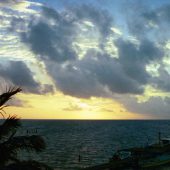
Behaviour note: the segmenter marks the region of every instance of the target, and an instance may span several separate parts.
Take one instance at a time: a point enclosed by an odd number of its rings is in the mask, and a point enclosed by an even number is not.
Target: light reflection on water
[[[148,144],[154,143],[158,141],[158,132],[161,131],[164,136],[170,136],[170,121],[63,121],[41,121],[43,120],[35,121],[27,121],[23,120],[23,127],[20,131],[21,134],[25,134],[27,129],[38,129],[38,133],[44,137],[47,144],[47,149],[37,156],[33,154],[22,153],[22,157],[29,158],[33,158],[45,162],[54,167],[58,170],[75,170],[81,167],[85,167],[107,162],[116,150],[126,148],[137,146],[145,146]],[[78,161],[79,153],[81,156],[81,162]],[[163,168],[165,169],[160,170],[167,170],[167,168]]]

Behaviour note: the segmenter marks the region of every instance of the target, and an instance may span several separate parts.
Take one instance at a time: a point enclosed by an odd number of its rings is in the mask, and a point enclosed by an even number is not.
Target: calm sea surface
[[[57,170],[75,170],[81,167],[85,167],[107,162],[116,150],[130,147],[139,146],[145,146],[154,143],[158,141],[158,132],[160,131],[164,137],[169,136],[170,138],[170,121],[163,120],[159,121],[97,121],[59,120],[50,121],[48,120],[22,120],[23,125],[19,133],[26,136],[28,131],[31,134],[35,134],[37,129],[37,133],[43,136],[47,144],[47,149],[40,154],[22,153],[22,158],[33,158],[45,162],[53,167]],[[80,153],[82,160],[79,163],[78,159]]]

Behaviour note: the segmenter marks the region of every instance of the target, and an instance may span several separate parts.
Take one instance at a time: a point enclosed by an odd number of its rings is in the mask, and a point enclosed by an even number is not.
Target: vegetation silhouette
[[[18,128],[21,127],[21,122],[19,118],[15,115],[11,116],[10,114],[6,119],[6,113],[3,108],[7,107],[6,103],[16,94],[22,91],[22,90],[23,89],[14,87],[15,88],[8,88],[10,89],[6,92],[0,95],[0,114],[1,114],[3,118],[3,122],[0,126],[0,170],[52,170],[52,168],[43,163],[33,160],[20,160],[20,158],[18,158],[18,152],[24,150],[30,152],[40,152],[45,149],[46,145],[44,140],[41,136],[37,135],[23,136],[17,136],[16,133]]]

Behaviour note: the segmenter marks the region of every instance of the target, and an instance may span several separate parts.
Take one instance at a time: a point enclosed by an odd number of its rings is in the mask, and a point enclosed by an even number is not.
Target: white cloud
[[[84,21],[84,24],[89,27],[94,27],[95,26],[92,22],[88,21]]]
[[[166,49],[170,50],[170,40],[166,42],[165,47]]]
[[[36,13],[36,11],[30,8],[33,6],[38,6],[38,7],[42,6],[42,4],[37,2],[33,2],[24,0],[1,0],[0,3],[0,7],[7,8],[18,11],[25,13]]]
[[[110,56],[114,58],[118,58],[119,54],[118,56],[118,49],[115,45],[114,43],[115,39],[115,37],[113,37],[112,35],[108,37],[106,41],[104,49],[106,53],[110,55]]]
[[[159,72],[158,69],[160,68],[160,64],[158,63],[154,63],[156,62],[152,63],[146,66],[146,71],[153,77],[158,77],[159,76]]]
[[[113,27],[110,28],[111,30],[112,31],[116,34],[120,35],[124,34],[117,28]]]

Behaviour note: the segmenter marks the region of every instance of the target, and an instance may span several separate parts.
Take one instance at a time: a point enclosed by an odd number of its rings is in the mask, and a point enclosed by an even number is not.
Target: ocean
[[[99,164],[107,162],[112,156],[116,150],[121,149],[137,146],[145,146],[153,143],[158,142],[158,132],[161,132],[162,137],[170,137],[170,120],[118,120],[114,121],[106,120],[101,121],[89,120],[22,120],[22,127],[19,131],[19,135],[23,135],[38,134],[43,136],[46,142],[47,146],[46,150],[39,154],[29,153],[22,153],[21,157],[25,159],[35,159],[44,162],[53,167],[57,170],[75,170],[81,168]],[[79,155],[81,156],[81,160],[79,162]]]

